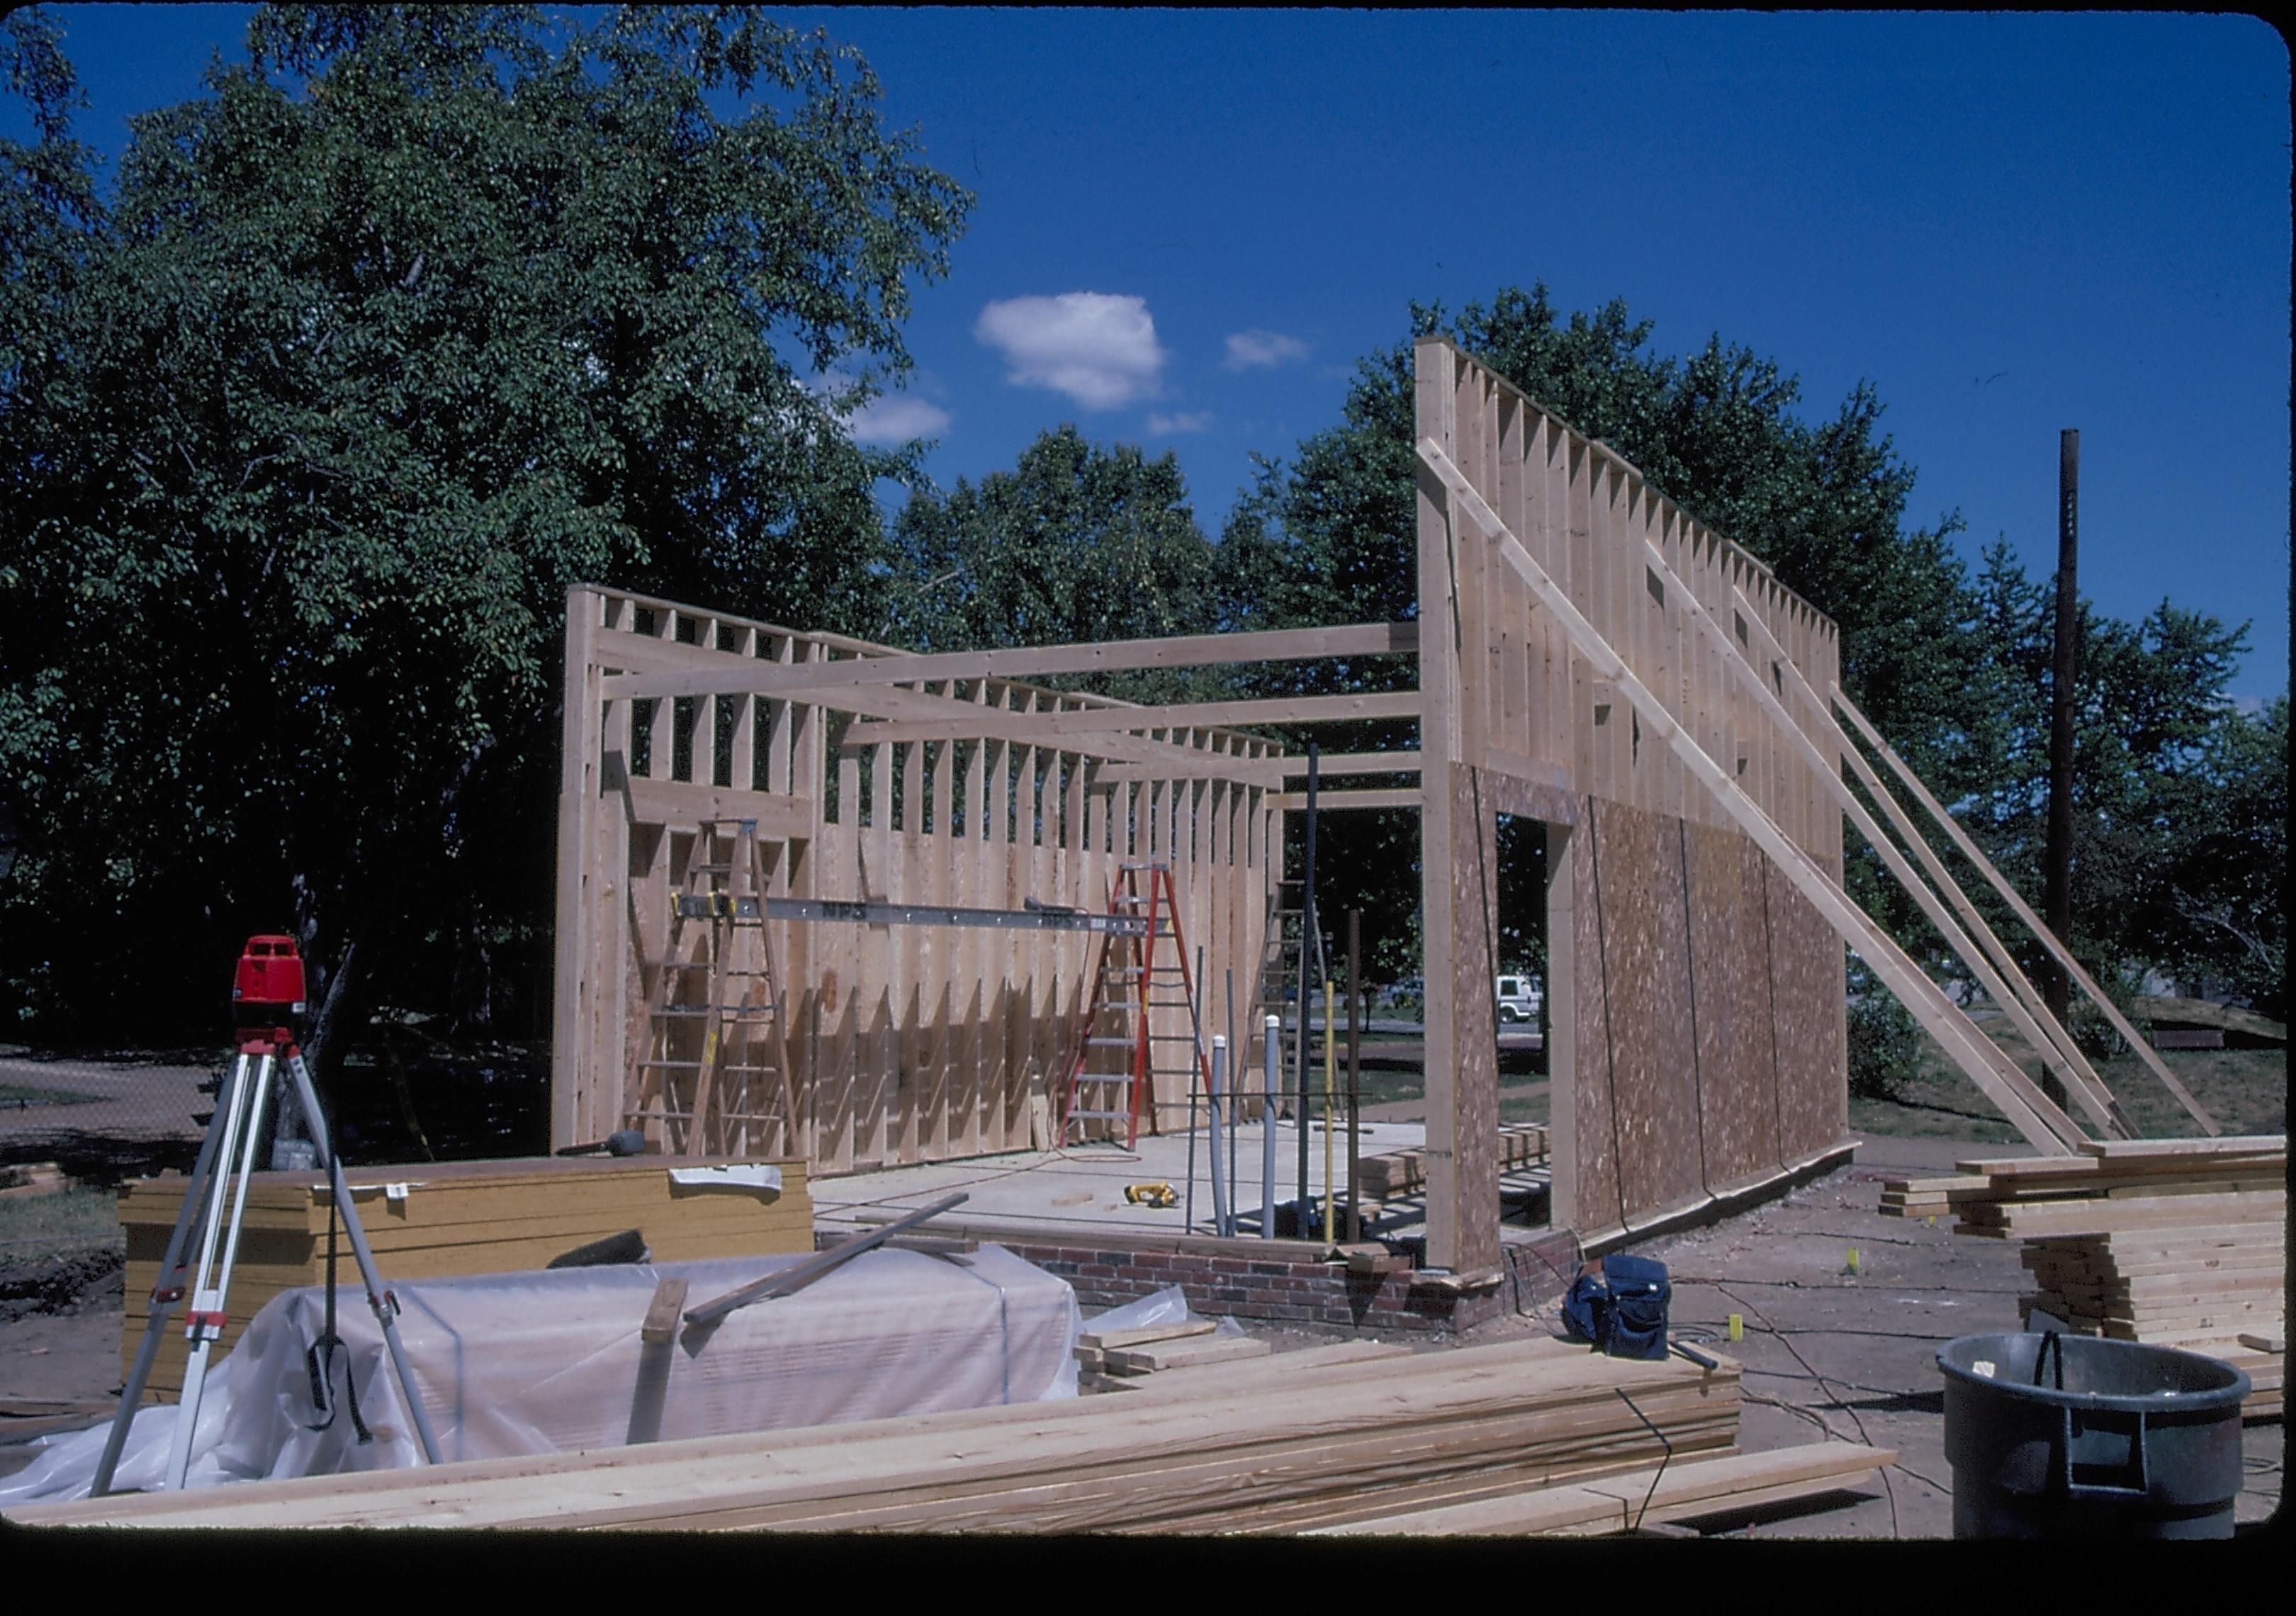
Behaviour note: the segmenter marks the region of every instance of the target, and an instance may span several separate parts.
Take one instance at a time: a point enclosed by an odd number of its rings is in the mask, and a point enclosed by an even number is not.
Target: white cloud
[[[1255,328],[1226,336],[1223,368],[1234,372],[1255,367],[1275,367],[1304,360],[1309,352],[1308,344],[1294,337]]]
[[[1109,409],[1152,391],[1168,355],[1156,340],[1152,319],[1142,297],[1068,291],[1053,297],[1029,296],[988,303],[975,324],[975,338],[1004,354],[1013,384],[1050,387],[1088,409]]]
[[[948,427],[951,418],[946,411],[926,400],[906,396],[874,398],[850,417],[849,426],[854,438],[858,443],[882,445],[905,443],[912,439],[936,436]]]
[[[1146,422],[1146,429],[1151,434],[1160,435],[1206,431],[1211,423],[1212,414],[1208,412],[1185,412],[1168,416],[1159,413],[1150,413]]]

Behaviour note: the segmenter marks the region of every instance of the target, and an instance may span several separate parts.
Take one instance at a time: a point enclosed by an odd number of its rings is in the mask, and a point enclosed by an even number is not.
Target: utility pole
[[[2045,856],[2045,913],[2047,924],[2069,950],[2071,947],[2070,859],[2071,856],[2075,696],[2078,676],[2078,592],[2077,584],[2079,430],[2066,429],[2061,431],[2059,543],[2051,701],[2050,784]],[[2049,960],[2044,979],[2047,1008],[2062,1026],[2067,1020],[2070,998],[2068,975]],[[2062,1108],[2068,1099],[2057,1073],[2045,1068],[2040,1084],[2048,1099]]]

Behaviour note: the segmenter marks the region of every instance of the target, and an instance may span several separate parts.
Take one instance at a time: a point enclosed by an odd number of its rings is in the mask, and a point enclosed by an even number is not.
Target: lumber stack
[[[1423,1148],[1412,1148],[1362,1158],[1357,1164],[1357,1194],[1369,1199],[1388,1199],[1424,1188],[1426,1153]],[[1548,1159],[1548,1128],[1541,1123],[1501,1124],[1498,1165],[1501,1173],[1544,1164]]]
[[[654,1260],[671,1262],[814,1250],[812,1212],[802,1162],[693,1161],[639,1159],[541,1159],[434,1163],[347,1170],[353,1201],[385,1282],[537,1269],[576,1248],[634,1228],[641,1231]],[[331,1194],[322,1172],[266,1172],[250,1181],[218,1362],[261,1307],[283,1292],[326,1283]],[[127,1245],[121,1375],[126,1378],[147,1325],[150,1295],[189,1180],[171,1173],[122,1185],[117,1210]],[[146,1398],[173,1399],[180,1390],[187,1348],[179,1330],[166,1334],[147,1383]],[[671,1172],[755,1166],[779,1168],[779,1191],[731,1184],[673,1183]],[[357,1296],[361,1281],[347,1240],[337,1235],[337,1282]]]
[[[1535,1341],[1290,1367],[1285,1354],[1223,1367],[1213,1383],[773,1433],[703,1438],[631,1448],[22,1507],[7,1513],[18,1523],[262,1527],[341,1525],[1055,1533],[1290,1533],[1621,1473],[1736,1451],[1739,1366],[1619,1360],[1554,1341]]]
[[[1885,1210],[1894,1198],[1899,1215],[1920,1216],[1942,1200],[1956,1216],[1956,1234],[2022,1241],[2021,1260],[2036,1288],[2019,1301],[2023,1318],[2043,1311],[2084,1333],[2194,1349],[2233,1359],[2250,1373],[2256,1390],[2244,1412],[2251,1419],[2280,1412],[2278,1357],[2240,1345],[2243,1333],[2276,1339],[2284,1333],[2285,1243],[2285,1136],[2262,1136],[2196,1140],[2089,1141],[2078,1156],[1963,1161],[1956,1177],[1885,1184]]]
[[[1157,1373],[1228,1364],[1265,1357],[1272,1351],[1268,1341],[1246,1335],[1218,1335],[1215,1320],[1194,1318],[1183,1321],[1080,1334],[1075,1350],[1081,1377],[1089,1377],[1095,1389],[1101,1389],[1099,1382],[1112,1378],[1131,1382]]]
[[[1784,1503],[1802,1501],[1866,1484],[1898,1458],[1898,1451],[1831,1440],[1779,1449],[1702,1460],[1580,1483],[1540,1489],[1482,1500],[1395,1514],[1319,1530],[1314,1535],[1422,1537],[1585,1536],[1631,1530],[1645,1525],[1726,1519]]]

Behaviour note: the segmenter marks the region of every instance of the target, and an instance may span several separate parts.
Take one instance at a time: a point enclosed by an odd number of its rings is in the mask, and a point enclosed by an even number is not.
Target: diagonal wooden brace
[[[1679,725],[1529,553],[1433,439],[1421,439],[1416,452],[1447,492],[1448,508],[1466,517],[1554,616],[1578,653],[1631,704],[1646,733],[1663,742],[1799,890],[1859,955],[2028,1142],[2045,1155],[2071,1154],[2087,1135],[2021,1072],[2010,1066],[1993,1044],[1860,909],[1833,878],[1790,839]]]

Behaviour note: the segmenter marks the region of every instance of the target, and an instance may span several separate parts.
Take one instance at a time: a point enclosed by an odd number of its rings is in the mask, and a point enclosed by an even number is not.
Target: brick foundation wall
[[[1159,1236],[1130,1237],[1103,1230],[1019,1231],[935,1222],[931,1233],[991,1241],[1070,1283],[1086,1309],[1115,1308],[1177,1284],[1194,1313],[1278,1325],[1358,1330],[1374,1333],[1463,1331],[1518,1308],[1534,1310],[1555,1305],[1575,1268],[1576,1243],[1569,1230],[1547,1232],[1534,1241],[1505,1243],[1500,1270],[1467,1281],[1408,1270],[1367,1274],[1323,1259],[1321,1248],[1308,1243]],[[825,1245],[840,1237],[825,1230],[819,1238]]]

